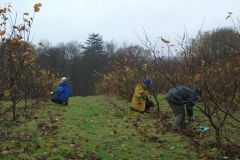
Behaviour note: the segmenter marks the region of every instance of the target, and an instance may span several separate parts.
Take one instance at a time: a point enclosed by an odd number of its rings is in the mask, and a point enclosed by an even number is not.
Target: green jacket
[[[132,107],[133,108],[138,111],[143,112],[145,109],[146,101],[146,99],[147,97],[150,101],[150,96],[147,90],[147,86],[146,88],[144,84],[140,84],[136,86],[133,96],[131,105]],[[145,96],[144,98],[140,98],[140,95],[144,95]]]
[[[179,85],[181,86],[177,86],[174,88],[170,89],[168,93],[166,94],[165,98],[169,101],[177,105],[182,106],[186,104],[186,107],[187,113],[190,116],[194,115],[193,114],[193,107],[196,103],[198,99],[197,95],[197,91],[195,89],[191,89],[187,87],[183,86]]]

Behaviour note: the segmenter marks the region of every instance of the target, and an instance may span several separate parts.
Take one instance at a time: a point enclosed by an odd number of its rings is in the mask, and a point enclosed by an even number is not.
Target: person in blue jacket
[[[172,126],[173,129],[184,129],[186,128],[185,119],[185,109],[184,105],[186,105],[186,111],[190,121],[194,121],[195,119],[193,115],[193,107],[201,96],[201,91],[200,91],[196,89],[192,89],[185,86],[180,86],[182,85],[178,86],[177,86],[169,90],[170,91],[166,94],[165,98],[168,102],[171,108],[175,114],[175,119]]]
[[[67,81],[66,77],[62,77],[60,81],[60,83],[57,89],[54,90],[50,93],[53,94],[57,94],[57,97],[52,98],[51,101],[58,104],[65,105],[67,106],[68,105],[68,101],[69,97],[73,94],[71,92],[69,83]]]

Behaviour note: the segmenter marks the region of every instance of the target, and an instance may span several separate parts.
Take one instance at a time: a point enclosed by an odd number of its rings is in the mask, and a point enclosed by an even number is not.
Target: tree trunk
[[[219,144],[221,143],[220,128],[219,127],[217,128],[215,128],[215,133],[216,143]]]
[[[14,102],[13,107],[13,121],[17,120],[16,119],[16,104]]]

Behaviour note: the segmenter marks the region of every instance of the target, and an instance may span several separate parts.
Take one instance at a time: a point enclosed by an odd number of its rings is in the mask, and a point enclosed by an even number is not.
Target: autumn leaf
[[[202,158],[206,156],[206,151],[202,151],[198,156],[200,158]]]
[[[106,120],[108,124],[111,123],[111,120],[107,119],[109,120]]]
[[[31,48],[26,48],[27,51],[31,51],[33,49]]]
[[[43,154],[48,156],[51,155],[51,152],[44,152]]]
[[[111,150],[110,149],[106,149],[106,152],[111,152]]]
[[[29,53],[30,52],[27,52],[23,53],[23,56],[27,56]]]
[[[114,134],[114,132],[110,132],[110,135],[113,136]]]
[[[4,155],[9,153],[9,151],[2,151],[1,154]]]
[[[182,51],[181,56],[183,56],[187,53],[185,52],[183,52]]]
[[[153,155],[150,156],[151,160],[156,160],[157,158],[157,156]]]
[[[40,8],[34,8],[35,13],[36,12],[39,12],[40,10]]]
[[[34,5],[34,10],[35,12],[39,12],[40,8],[38,8],[42,6],[42,4],[40,3],[38,3]]]
[[[115,157],[115,154],[111,153],[110,156]]]
[[[201,79],[201,74],[197,73],[199,74],[195,74],[194,78],[197,82],[198,81]]]
[[[231,63],[229,62],[226,63],[226,68],[227,68],[231,67]]]
[[[6,9],[0,9],[0,13],[6,13]]]
[[[232,12],[228,12],[230,14],[234,14]]]
[[[38,3],[33,6],[35,7],[41,7],[43,5],[40,3]]]
[[[14,38],[11,43],[13,44],[17,42],[16,38],[15,40]]]
[[[46,147],[49,147],[51,145],[48,143],[44,143],[45,148]]]
[[[84,158],[84,155],[82,154],[77,155],[81,158]]]
[[[236,59],[237,60],[239,61],[240,60],[240,56],[237,56]]]
[[[43,46],[42,42],[37,43],[42,47]]]
[[[50,55],[46,53],[44,54],[48,57],[50,57]]]
[[[194,149],[196,147],[194,145],[190,145],[189,147],[190,149]]]
[[[79,137],[79,141],[84,141],[85,139],[83,137]]]
[[[231,15],[228,15],[225,20],[228,20],[226,19],[230,18]]]
[[[161,37],[161,39],[164,43],[168,43],[171,42]]]
[[[10,94],[11,93],[7,90],[4,90],[4,96],[8,97]]]
[[[30,14],[26,12],[22,15],[24,15],[28,16]]]
[[[24,22],[28,22],[29,21],[25,18],[23,18]]]
[[[138,134],[138,132],[134,131],[136,132],[133,132],[134,135]]]
[[[4,30],[2,31],[0,31],[0,34],[1,36],[5,34],[6,31]]]

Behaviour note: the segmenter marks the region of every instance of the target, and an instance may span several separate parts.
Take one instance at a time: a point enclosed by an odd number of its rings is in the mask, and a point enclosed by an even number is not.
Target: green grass
[[[21,116],[16,122],[7,121],[1,122],[0,135],[1,144],[0,145],[0,159],[47,159],[51,160],[72,159],[87,159],[92,160],[96,159],[100,160],[156,160],[160,159],[169,160],[188,160],[201,159],[197,156],[206,151],[204,155],[210,159],[221,159],[226,154],[217,148],[206,145],[206,143],[214,140],[214,130],[212,129],[201,134],[192,131],[191,128],[197,125],[200,122],[195,122],[188,125],[188,131],[182,132],[178,132],[170,130],[174,116],[166,101],[164,101],[162,96],[159,97],[161,114],[166,117],[160,117],[156,115],[156,108],[151,108],[151,114],[141,114],[134,112],[130,112],[130,103],[111,96],[90,96],[88,97],[70,97],[69,106],[61,106],[50,103],[50,102],[36,106],[30,106],[24,112],[19,105],[18,112]],[[204,116],[197,109],[194,113],[204,125],[209,125]],[[240,140],[237,136],[235,140]]]

